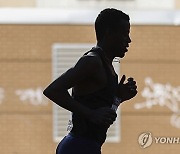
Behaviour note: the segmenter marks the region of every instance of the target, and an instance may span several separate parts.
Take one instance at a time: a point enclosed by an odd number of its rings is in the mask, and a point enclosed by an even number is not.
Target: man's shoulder
[[[95,52],[90,52],[92,51],[88,52],[85,56],[84,54],[79,60],[80,61],[83,63],[85,63],[87,65],[98,66],[102,66],[102,62],[100,56]]]

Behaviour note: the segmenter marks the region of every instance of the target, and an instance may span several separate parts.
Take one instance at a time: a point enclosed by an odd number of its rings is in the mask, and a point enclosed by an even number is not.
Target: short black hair
[[[128,15],[121,11],[113,8],[108,8],[103,10],[102,10],[97,17],[95,23],[95,28],[97,41],[101,41],[103,39],[105,32],[107,29],[112,30],[116,30],[120,27],[118,27],[122,20],[124,20],[129,21],[130,19]]]

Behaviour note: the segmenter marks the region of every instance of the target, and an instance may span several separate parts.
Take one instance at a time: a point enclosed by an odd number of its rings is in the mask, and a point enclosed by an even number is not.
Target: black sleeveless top
[[[107,78],[107,82],[105,87],[92,93],[81,96],[79,96],[75,95],[72,91],[72,97],[77,101],[87,107],[91,109],[97,109],[103,107],[107,107],[111,108],[115,94],[115,90],[117,89],[118,82],[118,78],[117,74],[113,75],[110,69],[105,61],[105,59],[103,51],[99,48],[92,48],[92,49],[84,54],[85,55],[86,55],[90,52],[94,52],[98,54],[102,61],[104,67],[106,71]],[[103,126],[98,126],[84,118],[84,117],[78,115],[74,113],[72,115],[72,119],[73,127],[71,131],[71,133],[75,136],[80,136],[95,140],[96,141],[100,144],[103,144],[105,141],[106,137],[106,133],[108,128],[104,128]]]

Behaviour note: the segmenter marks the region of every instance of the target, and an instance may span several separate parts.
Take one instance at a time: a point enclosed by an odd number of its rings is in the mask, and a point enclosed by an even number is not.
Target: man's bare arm
[[[94,56],[83,56],[78,62],[75,66],[67,71],[54,81],[44,90],[43,94],[58,105],[70,111],[78,114],[87,118],[89,118],[94,122],[100,124],[104,124],[105,120],[107,122],[106,123],[110,124],[115,120],[116,116],[116,115],[112,110],[108,108],[104,108],[97,110],[92,110],[84,106],[78,102],[73,99],[68,93],[68,89],[80,83],[87,78],[90,78],[94,76],[99,70],[102,64],[98,57]]]

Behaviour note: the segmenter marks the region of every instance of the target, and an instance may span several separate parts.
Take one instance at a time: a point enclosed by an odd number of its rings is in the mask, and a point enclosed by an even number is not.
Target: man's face
[[[111,38],[110,41],[110,45],[114,56],[117,57],[123,58],[125,55],[125,54],[128,50],[129,44],[131,41],[129,34],[130,32],[130,25],[129,21],[123,21],[123,23],[119,26],[120,28],[114,32],[112,32],[112,34],[110,38]]]

